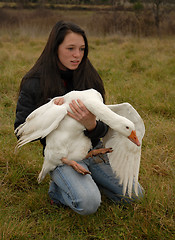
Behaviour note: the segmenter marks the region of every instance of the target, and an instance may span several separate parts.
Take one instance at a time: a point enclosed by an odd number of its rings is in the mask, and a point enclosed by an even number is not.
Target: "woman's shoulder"
[[[28,102],[30,99],[30,101],[36,104],[40,104],[39,103],[41,99],[41,95],[40,78],[38,77],[31,77],[29,78],[23,79],[21,84],[19,98],[25,100],[26,98]]]
[[[26,89],[32,90],[40,87],[40,78],[38,77],[33,76],[35,77],[25,78],[23,79],[21,85],[21,89],[24,90],[28,90]]]
[[[40,93],[41,89],[40,88],[40,78],[38,77],[31,77],[29,78],[23,79],[21,84],[20,91],[20,92],[24,92],[30,95],[34,95],[33,96],[39,93]]]

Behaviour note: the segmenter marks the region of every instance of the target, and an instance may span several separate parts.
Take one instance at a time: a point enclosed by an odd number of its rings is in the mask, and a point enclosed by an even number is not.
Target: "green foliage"
[[[135,3],[134,3],[133,7],[134,11],[140,11],[144,9],[144,7],[142,3],[138,2],[137,2]]]
[[[158,39],[154,38],[145,39],[130,37],[123,37],[116,35],[104,38],[89,37],[90,50],[89,57],[103,79],[105,84],[107,103],[111,104],[123,102],[130,102],[138,111],[145,122],[146,130],[142,148],[142,155],[140,171],[140,182],[145,190],[145,197],[142,202],[134,203],[129,206],[117,206],[102,195],[102,205],[95,214],[88,216],[80,216],[69,209],[50,205],[48,194],[49,176],[38,186],[37,177],[43,161],[42,150],[39,142],[29,143],[16,153],[14,151],[16,144],[16,139],[13,132],[13,126],[18,90],[21,78],[37,59],[46,43],[47,35],[41,38],[31,36],[30,32],[24,34],[15,34],[11,28],[11,32],[2,34],[0,38],[0,60],[1,82],[0,107],[0,198],[0,236],[2,240],[15,239],[44,239],[48,240],[53,239],[79,240],[100,239],[112,240],[117,239],[173,239],[175,228],[174,216],[175,196],[174,176],[175,164],[174,138],[175,114],[174,104],[175,100],[175,43],[173,38]]]
[[[138,0],[130,0],[130,3],[134,4],[133,5],[133,10],[138,12],[139,11],[143,10],[144,8],[143,3],[142,5],[142,1]]]
[[[138,2],[138,0],[130,0],[130,4],[131,2],[133,4]]]

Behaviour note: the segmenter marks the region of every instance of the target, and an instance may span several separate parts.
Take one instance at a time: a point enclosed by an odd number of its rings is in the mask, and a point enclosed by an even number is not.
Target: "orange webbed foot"
[[[111,148],[101,148],[99,149],[95,149],[90,151],[86,156],[86,158],[92,157],[97,155],[100,154],[110,153],[114,150]]]
[[[91,172],[86,169],[79,164],[75,161],[71,160],[69,160],[66,158],[62,158],[62,161],[63,163],[68,165],[69,166],[70,166],[76,171],[84,175],[89,174],[91,174]]]

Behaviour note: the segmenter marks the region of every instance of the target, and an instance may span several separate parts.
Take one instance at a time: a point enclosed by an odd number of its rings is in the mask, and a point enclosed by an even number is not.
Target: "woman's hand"
[[[82,101],[78,99],[78,101],[77,99],[78,105],[74,99],[69,105],[73,113],[69,112],[68,113],[69,116],[73,118],[79,122],[83,125],[85,126],[85,127],[88,131],[92,131],[96,126],[96,116],[91,113],[85,106],[82,102]]]
[[[62,97],[60,97],[54,100],[54,104],[58,105],[62,105],[64,102],[64,98]]]

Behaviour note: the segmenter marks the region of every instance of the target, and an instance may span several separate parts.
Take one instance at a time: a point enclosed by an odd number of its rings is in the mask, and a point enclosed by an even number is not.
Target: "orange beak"
[[[141,145],[139,141],[137,136],[136,135],[136,131],[132,131],[130,135],[131,136],[128,136],[129,141],[130,140],[138,146],[140,146]]]

